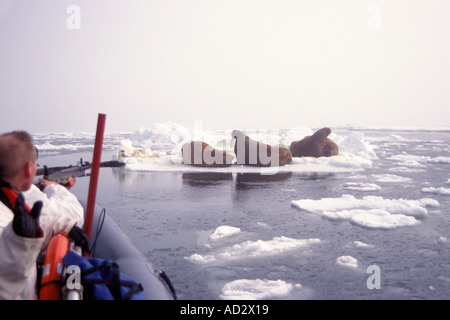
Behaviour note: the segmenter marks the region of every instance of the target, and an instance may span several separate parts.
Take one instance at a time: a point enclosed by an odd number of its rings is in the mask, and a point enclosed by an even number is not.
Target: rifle
[[[81,177],[90,175],[86,174],[86,170],[91,169],[92,165],[88,162],[84,162],[81,157],[77,165],[73,166],[74,165],[55,167],[50,167],[50,168],[45,165],[42,169],[38,169],[36,173],[36,177],[42,175],[44,179],[50,181],[54,181],[64,186],[69,185],[68,178],[71,177]],[[125,165],[123,162],[113,160],[113,161],[100,162],[100,167],[121,167]],[[38,181],[35,185],[42,190],[44,185]]]

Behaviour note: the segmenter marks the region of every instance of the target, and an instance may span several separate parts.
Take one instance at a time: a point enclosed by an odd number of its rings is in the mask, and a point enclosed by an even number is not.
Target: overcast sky
[[[284,129],[300,126],[311,127],[353,125],[388,126],[450,126],[450,0],[194,0],[32,0],[26,1],[0,0],[0,132],[24,128],[32,132],[64,132],[95,131],[98,113],[107,113],[106,131],[133,131],[156,122],[173,121],[193,128],[196,121],[202,121],[203,128],[242,129]]]

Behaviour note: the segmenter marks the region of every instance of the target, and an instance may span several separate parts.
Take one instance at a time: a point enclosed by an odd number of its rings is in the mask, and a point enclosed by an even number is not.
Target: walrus
[[[203,167],[227,167],[232,165],[233,156],[225,152],[216,149],[210,145],[202,141],[192,141],[192,142],[184,144],[182,148],[182,163],[194,166]]]
[[[325,127],[317,131],[311,136],[306,136],[301,140],[297,141],[293,141],[290,146],[290,151],[293,157],[328,157],[338,155],[339,151],[337,144],[328,138],[327,137],[332,132],[330,128]]]
[[[234,151],[237,159],[237,164],[242,164],[251,166],[266,167],[273,167],[286,165],[292,161],[292,156],[290,151],[284,148],[273,146],[256,141],[250,138],[243,131],[237,130],[232,131],[232,136],[236,139],[234,147]]]

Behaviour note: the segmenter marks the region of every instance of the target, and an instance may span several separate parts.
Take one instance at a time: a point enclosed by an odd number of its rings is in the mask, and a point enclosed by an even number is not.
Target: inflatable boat
[[[102,259],[108,259],[114,261],[120,267],[120,271],[142,285],[145,297],[150,300],[176,300],[176,295],[175,290],[169,279],[163,271],[156,269],[145,256],[143,252],[139,249],[117,225],[113,220],[109,217],[96,205],[94,214],[92,234],[91,237],[91,246],[95,244],[94,249],[95,251],[91,253],[91,257]],[[81,201],[79,202],[84,205]]]

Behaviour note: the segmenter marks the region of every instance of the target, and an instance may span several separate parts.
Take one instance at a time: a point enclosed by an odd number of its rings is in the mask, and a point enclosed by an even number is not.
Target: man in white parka
[[[37,299],[36,287],[37,275],[36,259],[41,251],[45,250],[46,246],[53,235],[59,232],[65,232],[77,243],[86,249],[89,241],[81,228],[84,221],[84,215],[83,208],[75,196],[64,187],[58,184],[43,180],[45,188],[41,192],[33,183],[37,169],[37,150],[30,135],[24,131],[16,131],[0,135],[0,295],[0,299]]]

